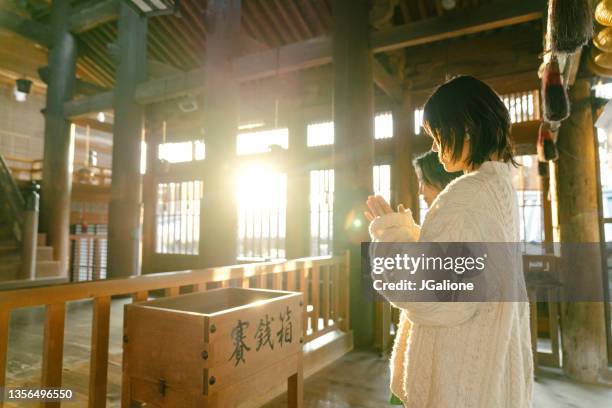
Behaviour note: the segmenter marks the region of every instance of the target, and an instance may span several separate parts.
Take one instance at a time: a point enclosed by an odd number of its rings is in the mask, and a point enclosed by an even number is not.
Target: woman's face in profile
[[[438,157],[440,162],[444,168],[448,172],[454,172],[467,170],[467,166],[466,162],[469,155],[469,143],[467,139],[464,139],[464,145],[462,151],[461,157],[459,160],[455,160],[452,156],[452,154],[446,150],[440,148],[439,144],[435,137],[432,137],[432,150],[438,153]]]
[[[427,204],[429,208],[433,202],[440,192],[441,190],[436,187],[429,184],[419,179],[420,194],[422,194],[424,200]]]

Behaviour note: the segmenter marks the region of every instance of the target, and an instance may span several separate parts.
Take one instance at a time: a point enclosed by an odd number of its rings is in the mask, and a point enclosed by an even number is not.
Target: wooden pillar
[[[415,220],[419,221],[419,190],[418,181],[412,161],[414,157],[413,142],[415,137],[414,130],[414,112],[415,108],[412,97],[410,93],[405,93],[403,103],[395,108],[393,113],[395,146],[392,179],[395,191],[395,199],[394,208],[401,204],[412,210]]]
[[[357,0],[350,2],[342,0],[334,0],[332,4],[335,21],[333,36],[333,51],[334,97],[333,103],[335,140],[334,147],[334,234],[333,253],[340,254],[347,249],[351,252],[349,277],[350,301],[350,313],[352,317],[351,321],[355,336],[355,342],[357,347],[369,347],[373,345],[374,335],[374,303],[365,301],[362,292],[362,281],[360,255],[360,243],[369,240],[367,228],[368,224],[363,214],[367,196],[373,192],[373,182],[374,128],[372,52],[369,41],[369,0]]]
[[[592,112],[590,102],[590,82],[585,79],[577,79],[570,91],[572,112],[570,117],[562,123],[558,140],[559,158],[556,164],[556,183],[557,188],[559,228],[561,242],[596,243],[600,241],[597,200],[598,194],[595,141]],[[570,302],[561,304],[561,318],[563,353],[563,369],[567,375],[579,381],[595,383],[599,381],[607,369],[604,306],[602,302]],[[601,259],[595,257],[584,257],[582,272],[590,271],[591,276],[574,276],[571,271],[565,271],[565,284],[571,286],[573,281],[602,281]]]
[[[200,258],[201,266],[206,267],[235,264],[237,255],[237,213],[235,195],[235,170],[236,140],[238,124],[238,86],[232,75],[231,59],[237,55],[241,20],[240,14],[241,0],[209,0],[207,14],[209,31],[205,59],[204,122],[206,153],[200,235]]]
[[[52,3],[51,22],[53,44],[49,53],[49,63],[50,75],[45,108],[45,136],[43,159],[43,172],[41,206],[41,223],[42,231],[47,233],[48,242],[53,246],[53,258],[60,262],[60,267],[63,274],[67,274],[69,259],[69,234],[70,204],[72,177],[71,173],[74,138],[69,120],[65,118],[63,106],[65,102],[72,98],[75,81],[76,59],[76,40],[68,30],[71,9],[69,0],[57,0]]]
[[[143,107],[136,102],[134,96],[137,85],[146,78],[147,20],[122,1],[119,9],[118,32],[119,58],[116,79],[114,97],[115,122],[113,128],[112,176],[109,218],[108,277],[115,277],[135,275],[140,274],[140,252],[141,186],[140,163],[144,116]]]
[[[286,233],[286,259],[292,259],[309,256],[310,252],[309,243],[310,229],[309,170],[307,163],[307,154],[306,139],[307,125],[303,117],[301,109],[296,106],[290,115],[289,122],[289,150],[286,168],[288,177],[287,190]]]
[[[159,105],[149,105],[145,110],[145,140],[147,145],[146,154],[146,172],[143,178],[143,214],[142,237],[142,274],[151,273],[153,270],[153,256],[155,252],[156,236],[156,216],[157,196],[158,146],[161,141],[161,132],[162,126],[159,113]]]

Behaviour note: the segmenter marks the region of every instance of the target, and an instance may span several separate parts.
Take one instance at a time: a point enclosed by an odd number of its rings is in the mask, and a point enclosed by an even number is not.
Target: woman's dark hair
[[[420,174],[421,181],[442,190],[453,180],[463,174],[463,172],[447,172],[439,161],[437,153],[433,151],[429,151],[419,156],[418,156],[413,160],[413,164]]]
[[[466,135],[469,134],[470,153],[466,160],[469,166],[481,164],[495,155],[501,160],[515,164],[512,146],[509,136],[511,124],[509,113],[499,96],[485,83],[471,76],[458,76],[439,86],[428,99],[424,107],[423,119],[425,130],[437,141],[441,151],[450,153],[453,160],[460,160]]]

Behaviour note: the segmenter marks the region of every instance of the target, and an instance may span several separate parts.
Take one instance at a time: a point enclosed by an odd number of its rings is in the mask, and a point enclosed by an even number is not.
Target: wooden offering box
[[[224,288],[125,305],[124,330],[124,392],[123,405],[140,402],[148,406],[171,407],[233,407],[238,406],[288,380],[289,406],[302,407],[302,328],[303,306],[302,293],[258,289]]]

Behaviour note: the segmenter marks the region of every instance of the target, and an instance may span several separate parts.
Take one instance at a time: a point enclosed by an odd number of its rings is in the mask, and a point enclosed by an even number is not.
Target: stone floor
[[[387,360],[375,353],[356,351],[350,353],[305,380],[305,401],[304,408],[367,408],[394,407],[388,403],[389,394],[388,389],[389,376]],[[534,400],[534,408],[612,408],[612,387],[597,386],[578,384],[567,379],[557,370],[546,369],[541,372],[535,385]],[[265,405],[263,408],[275,408],[286,407],[286,393]]]
[[[305,380],[305,408],[331,408],[370,408],[391,407],[388,403],[388,360],[373,352],[353,351]],[[18,309],[11,314],[7,376],[7,386],[35,386],[39,385],[44,315],[42,308]],[[70,302],[67,308],[64,354],[63,386],[72,389],[76,395],[74,402],[61,404],[68,407],[79,407],[86,406],[88,387],[90,338],[91,334],[91,301]],[[557,371],[547,370],[540,375],[535,386],[535,408],[612,408],[612,388],[579,384],[570,381]],[[107,407],[119,407],[121,364],[122,308],[128,299],[114,299],[112,303],[111,330],[109,353]],[[267,408],[286,407],[286,395],[282,395],[263,406]]]

